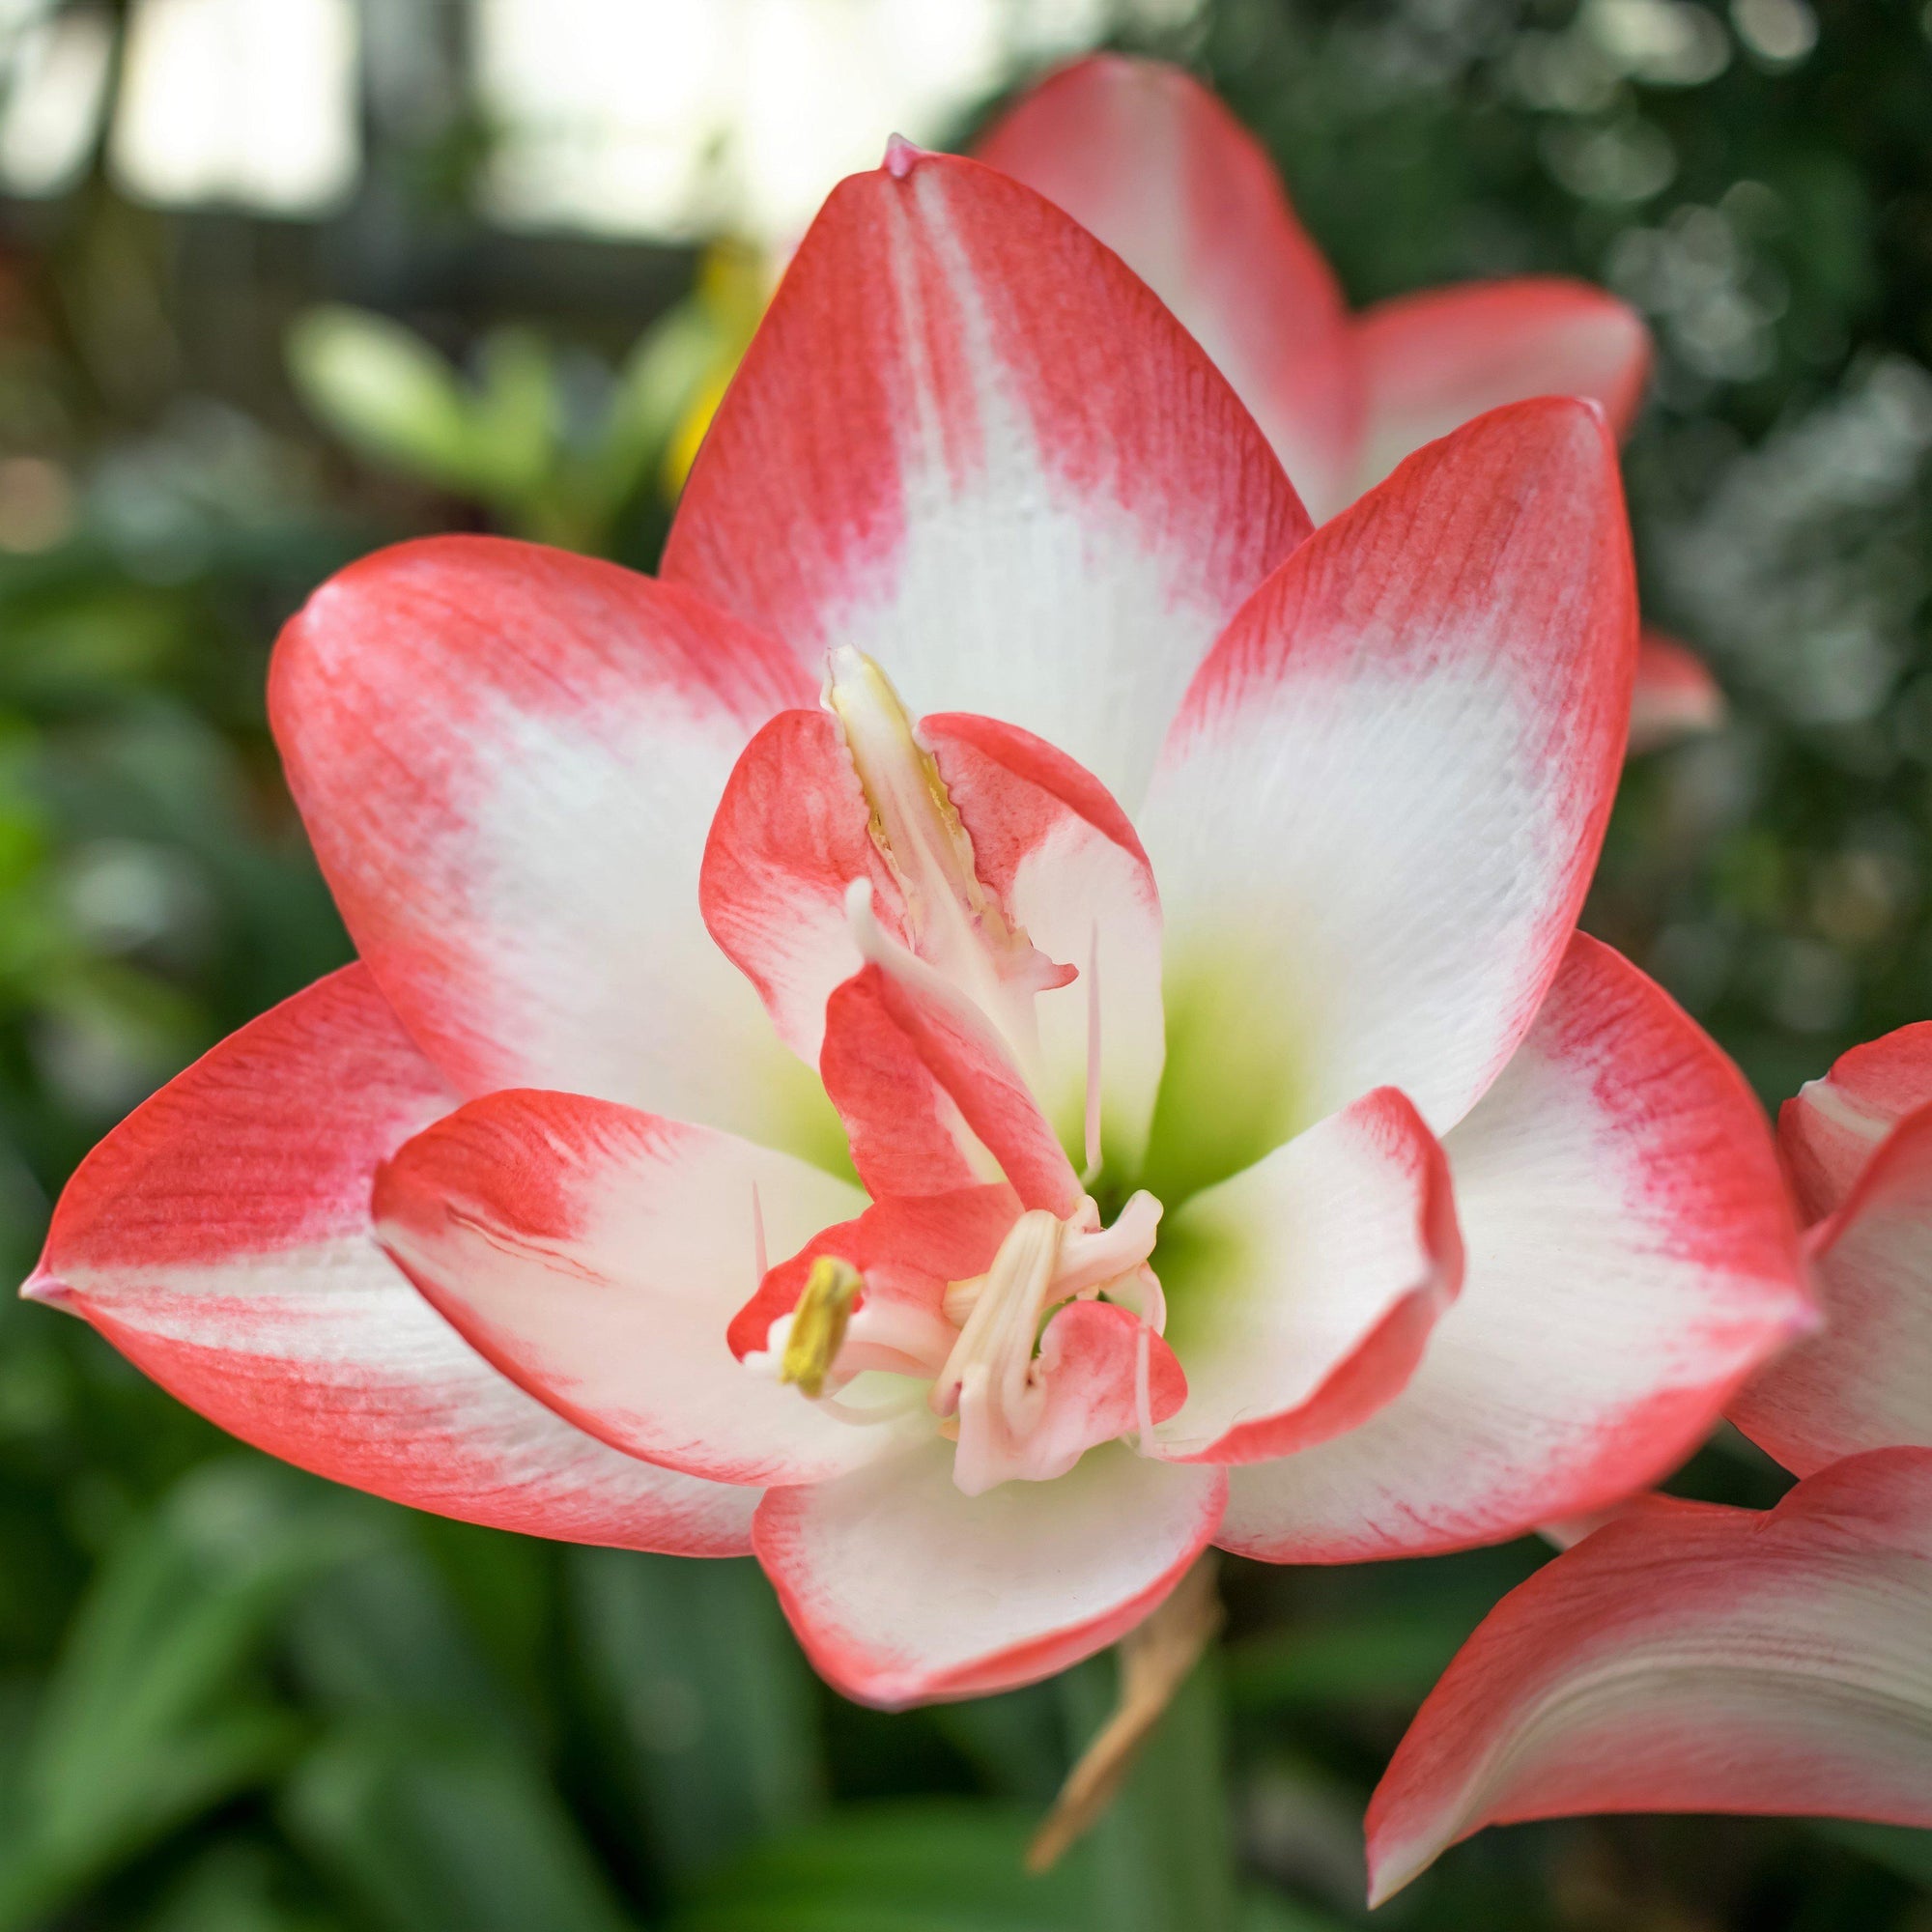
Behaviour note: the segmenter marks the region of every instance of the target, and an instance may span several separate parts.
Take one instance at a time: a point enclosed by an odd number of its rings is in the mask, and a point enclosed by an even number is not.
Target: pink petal
[[[1029,189],[969,160],[908,153],[902,165],[850,178],[835,189],[799,249],[710,431],[686,488],[665,558],[664,575],[786,641],[814,671],[835,643],[876,657],[913,710],[963,709],[1009,719],[1060,746],[1132,806],[1187,676],[1244,596],[1307,532],[1307,517],[1255,425],[1184,331],[1118,259]]]
[[[829,1002],[821,1069],[827,1091],[844,1122],[856,1169],[873,1195],[940,1193],[1002,1178],[1010,1182],[1023,1206],[1070,1216],[1082,1197],[1078,1178],[997,1035],[977,1009],[907,954],[896,963],[869,963]]]
[[[1736,1068],[1664,993],[1611,950],[1578,933],[1530,1035],[1472,1115],[1444,1139],[1467,1260],[1463,1293],[1440,1319],[1409,1385],[1358,1430],[1297,1455],[1235,1471],[1224,1545],[1273,1561],[1342,1561],[1439,1551],[1519,1535],[1544,1522],[1589,1514],[1658,1479],[1702,1439],[1744,1377],[1816,1319],[1803,1285],[1788,1207],[1761,1111]]]
[[[1011,725],[963,713],[923,719],[920,728],[971,844],[977,876],[1009,922],[1046,957],[1075,965],[1083,980],[1033,999],[1039,1046],[1030,1081],[1067,1146],[1082,1146],[1088,1082],[1090,997],[1097,987],[1103,1122],[1122,1160],[1138,1163],[1163,1063],[1159,900],[1145,852],[1121,808],[1093,777],[1050,745]],[[752,978],[781,1033],[801,1056],[819,1061],[829,997],[863,962],[846,914],[846,894],[856,880],[869,881],[876,917],[890,938],[910,945],[903,892],[868,831],[868,808],[837,723],[825,713],[786,712],[763,727],[735,765],[709,836],[700,887],[705,922],[717,943]],[[882,1179],[876,1192],[907,1191]]]
[[[463,1520],[567,1540],[699,1554],[730,1554],[747,1548],[753,1494],[637,1463],[580,1433],[500,1377],[430,1309],[376,1244],[369,1216],[372,1176],[390,1151],[456,1104],[442,1079],[413,1047],[361,966],[327,978],[233,1036],[147,1102],[89,1154],[62,1197],[29,1294],[73,1310],[170,1392],[241,1438],[302,1467],[384,1497]]]
[[[1679,640],[1648,625],[1641,632],[1630,731],[1630,749],[1634,753],[1651,750],[1721,726],[1728,711],[1722,689],[1702,660]]]
[[[1394,298],[1368,309],[1355,324],[1368,394],[1366,434],[1355,487],[1366,488],[1384,477],[1408,454],[1493,408],[1540,396],[1572,396],[1598,403],[1618,438],[1627,431],[1641,400],[1651,358],[1650,335],[1640,317],[1625,303],[1590,284],[1551,277],[1526,277],[1437,289]]]
[[[1169,1310],[1167,1335],[1188,1374],[1189,1403],[1162,1433],[1162,1453],[1180,1459],[1234,1464],[1284,1456],[1356,1427],[1398,1393],[1415,1370],[1432,1328],[1460,1289],[1463,1259],[1444,1152],[1405,1095],[1385,1088],[1302,1133],[1247,1171],[1185,1202],[1163,1228],[1161,1280]]]
[[[1746,1386],[1727,1412],[1744,1432],[1795,1472],[1806,1476],[1840,1457],[1888,1446],[1932,1447],[1932,1105],[1908,1115],[1880,1146],[1835,1213],[1810,1232],[1811,1273],[1824,1317],[1824,1328],[1776,1360]]]
[[[1247,1165],[1292,1134],[1381,1085],[1400,1087],[1440,1134],[1476,1102],[1528,1027],[1563,954],[1595,861],[1621,761],[1636,634],[1630,556],[1614,451],[1594,411],[1574,402],[1544,400],[1494,412],[1416,456],[1385,484],[1323,527],[1251,601],[1201,669],[1170,738],[1141,827],[1162,890],[1168,943],[1169,1069],[1155,1124],[1151,1185],[1168,1198]]]
[[[1835,1062],[1827,1077],[1809,1083],[1779,1111],[1778,1142],[1802,1208],[1807,1219],[1823,1218],[1841,1204],[1890,1130],[1907,1115],[1932,1102],[1932,1020],[1906,1026],[1878,1039],[1850,1049]]]
[[[812,1482],[882,1451],[890,1431],[849,1427],[824,1414],[795,1389],[752,1373],[730,1351],[726,1327],[756,1280],[757,1217],[773,1251],[785,1254],[864,1205],[855,1189],[796,1159],[722,1134],[578,1095],[516,1091],[474,1100],[405,1145],[379,1174],[374,1208],[380,1238],[424,1293],[487,1358],[559,1414],[630,1455],[728,1483]]]
[[[1102,1648],[1133,1627],[1164,1599],[1214,1534],[1227,1486],[1221,1470],[1144,1461],[1121,1444],[1094,1450],[1068,1474],[1047,1483],[1010,1482],[970,1499],[952,1482],[951,1444],[937,1442],[830,1483],[769,1492],[753,1524],[754,1547],[808,1654],[820,1673],[850,1698],[887,1708],[988,1693],[1045,1677]]]
[[[695,891],[710,815],[739,750],[774,710],[812,700],[812,684],[791,658],[681,592],[595,560],[496,539],[448,537],[409,544],[365,558],[327,582],[282,634],[271,672],[270,707],[290,780],[321,862],[361,955],[415,1039],[466,1095],[524,1084],[592,1093],[815,1151],[838,1143],[813,1081],[776,1041],[754,996],[703,931]]]
[[[1065,68],[1032,88],[978,144],[977,157],[1036,188],[1119,253],[1190,330],[1251,411],[1316,517],[1330,515],[1351,497],[1365,405],[1359,352],[1334,274],[1297,220],[1267,153],[1209,90],[1179,68],[1151,60],[1102,53]]]
[[[1769,1514],[1690,1504],[1644,1507],[1601,1528],[1506,1597],[1473,1635],[1425,1703],[1372,1801],[1367,1820],[1373,1901],[1385,1900],[1453,1843],[1489,1824],[1589,1812],[1676,1811],[1817,1815],[1932,1827],[1932,1452],[1891,1449],[1850,1460],[1800,1484]]]

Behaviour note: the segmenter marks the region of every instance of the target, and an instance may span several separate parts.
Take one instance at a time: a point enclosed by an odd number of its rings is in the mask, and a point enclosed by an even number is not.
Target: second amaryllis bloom
[[[277,646],[270,708],[290,781],[361,959],[216,1048],[97,1149],[63,1198],[31,1294],[72,1308],[183,1399],[277,1455],[416,1505],[543,1534],[707,1555],[755,1549],[816,1664],[851,1695],[894,1705],[1038,1677],[1110,1641],[1156,1605],[1208,1544],[1278,1561],[1448,1550],[1605,1505],[1660,1475],[1699,1439],[1743,1377],[1809,1320],[1769,1135],[1737,1072],[1635,969],[1574,929],[1623,753],[1636,638],[1612,440],[1591,406],[1549,399],[1497,412],[1422,451],[1318,533],[1250,416],[1190,338],[1117,258],[1033,191],[975,163],[895,149],[883,169],[841,185],[802,245],[694,470],[659,582],[523,545],[447,538],[379,554],[325,585]]]

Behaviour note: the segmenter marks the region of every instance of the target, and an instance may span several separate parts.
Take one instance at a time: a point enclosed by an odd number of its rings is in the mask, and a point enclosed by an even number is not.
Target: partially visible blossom
[[[1481,281],[1402,296],[1351,316],[1334,273],[1297,219],[1266,152],[1212,93],[1182,70],[1160,62],[1103,53],[1058,71],[1027,92],[978,144],[977,156],[1040,190],[1121,254],[1194,334],[1255,415],[1318,522],[1338,511],[1414,450],[1493,407],[1550,393],[1596,400],[1622,436],[1642,400],[1652,353],[1647,327],[1629,305],[1589,283],[1546,275]],[[1641,751],[1722,722],[1723,694],[1700,660],[1667,634],[1646,629],[1639,657],[1631,749]]]
[[[1651,1497],[1624,1508],[1502,1603],[1470,1640],[1421,1711],[1370,1808],[1371,1856],[1378,1896],[1397,1889],[1453,1841],[1488,1824],[1589,1811],[1734,1811],[1848,1817],[1932,1828],[1932,1024],[1919,1023],[1849,1052],[1782,1109],[1779,1144],[1809,1228],[1806,1243],[1825,1325],[1754,1377],[1728,1410],[1739,1427],[1803,1479],[1769,1514]]]
[[[1252,419],[1188,335],[1117,258],[1034,191],[983,166],[894,145],[884,168],[841,185],[802,244],[697,457],[658,581],[522,544],[445,538],[378,553],[325,584],[277,644],[270,707],[289,780],[360,959],[246,1028],[139,1110],[85,1162],[61,1202],[31,1294],[73,1309],[184,1400],[275,1454],[419,1507],[558,1537],[699,1554],[755,1551],[814,1662],[850,1695],[894,1705],[1027,1682],[1109,1643],[1157,1605],[1209,1543],[1278,1562],[1450,1550],[1602,1507],[1660,1477],[1700,1439],[1742,1379],[1811,1319],[1769,1133],[1735,1067],[1648,979],[1575,928],[1621,763],[1635,650],[1634,595],[1613,445],[1592,406],[1549,398],[1496,411],[1422,450],[1318,532]]]

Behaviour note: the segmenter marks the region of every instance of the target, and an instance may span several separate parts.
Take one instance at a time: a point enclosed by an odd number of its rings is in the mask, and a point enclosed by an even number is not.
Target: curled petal
[[[481,1352],[560,1415],[632,1456],[727,1483],[810,1482],[846,1468],[882,1449],[888,1431],[847,1429],[789,1388],[744,1368],[727,1346],[726,1329],[755,1274],[755,1214],[780,1251],[801,1246],[817,1228],[852,1217],[863,1204],[857,1190],[794,1158],[725,1135],[579,1095],[524,1091],[474,1100],[402,1147],[378,1177],[374,1209],[382,1241],[427,1297]]]
[[[1070,1216],[1082,1197],[1078,1179],[1000,1037],[977,1009],[909,954],[889,947],[834,995],[829,1007],[821,1068],[827,1091],[844,1120],[857,1171],[874,1195],[944,1192],[1004,1177],[1026,1206]]]
[[[1932,1451],[1899,1448],[1853,1458],[1803,1482],[1768,1514],[1662,1500],[1642,1505],[1599,1529],[1505,1598],[1472,1636],[1424,1704],[1376,1794],[1367,1816],[1373,1900],[1386,1899],[1451,1844],[1489,1824],[1589,1812],[1675,1811],[1817,1815],[1932,1827],[1932,1655],[1923,1638],[1932,1618]]]
[[[1163,1232],[1159,1270],[1170,1315],[1166,1331],[1189,1377],[1189,1402],[1162,1433],[1161,1452],[1177,1459],[1235,1464],[1284,1456],[1357,1426],[1397,1393],[1412,1374],[1433,1327],[1461,1287],[1463,1258],[1444,1152],[1405,1095],[1383,1089],[1277,1149],[1257,1166],[1189,1200]]]
[[[814,675],[835,644],[872,655],[918,706],[1003,716],[1059,745],[1132,808],[1186,678],[1242,599],[1309,529],[1306,514],[1252,419],[1183,329],[1115,255],[1031,189],[971,160],[901,150],[895,164],[840,183],[807,234],[710,430],[680,502],[663,574],[789,644]]]
[[[1648,327],[1629,304],[1587,283],[1552,277],[1523,277],[1432,290],[1385,301],[1366,311],[1355,325],[1367,387],[1367,424],[1356,486],[1365,489],[1384,477],[1411,452],[1496,407],[1543,396],[1577,397],[1600,406],[1614,436],[1623,436],[1636,412],[1649,372],[1651,349]]]
[[[1823,1218],[1840,1205],[1886,1137],[1908,1115],[1932,1102],[1932,1022],[1918,1022],[1849,1050],[1835,1062],[1827,1077],[1809,1083],[1779,1111],[1778,1143],[1800,1203],[1808,1220]]]
[[[1809,1233],[1812,1276],[1824,1319],[1823,1328],[1776,1360],[1747,1384],[1726,1412],[1744,1432],[1795,1472],[1806,1476],[1844,1456],[1886,1446],[1932,1447],[1932,1105],[1906,1116],[1882,1143],[1836,1211]]]
[[[1463,1293],[1437,1321],[1420,1364],[1403,1391],[1356,1430],[1295,1455],[1234,1470],[1224,1546],[1266,1560],[1336,1562],[1440,1551],[1524,1533],[1544,1522],[1588,1515],[1659,1479],[1696,1446],[1746,1376],[1816,1322],[1763,1113],[1737,1069],[1665,994],[1611,950],[1579,933],[1529,1036],[1473,1114],[1444,1138],[1466,1257]]]
[[[1121,255],[1194,335],[1254,415],[1318,520],[1340,508],[1352,493],[1364,412],[1361,357],[1335,275],[1296,218],[1268,153],[1208,88],[1179,68],[1157,61],[1103,53],[1073,63],[1033,87],[978,143],[977,157],[1037,189]]]
[[[359,965],[321,980],[224,1041],[134,1113],[83,1161],[57,1207],[42,1264],[25,1292],[80,1315],[170,1392],[241,1438],[304,1468],[390,1499],[459,1519],[554,1538],[695,1554],[730,1554],[747,1548],[753,1494],[637,1462],[576,1429],[500,1375],[428,1305],[378,1246],[370,1218],[371,1184],[378,1166],[403,1141],[447,1112],[457,1098],[412,1043]]]
[[[1143,1460],[1120,1444],[1096,1449],[1055,1482],[1007,1482],[970,1498],[953,1484],[952,1445],[936,1441],[831,1483],[769,1492],[753,1525],[754,1548],[805,1649],[821,1674],[849,1697],[887,1708],[988,1693],[1048,1676],[1117,1639],[1163,1600],[1212,1537],[1226,1494],[1223,1471]]]

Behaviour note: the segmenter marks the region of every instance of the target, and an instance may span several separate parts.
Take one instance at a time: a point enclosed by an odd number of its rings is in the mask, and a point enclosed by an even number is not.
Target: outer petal
[[[823,1414],[793,1389],[755,1376],[734,1358],[726,1327],[757,1279],[755,1216],[776,1252],[788,1252],[863,1206],[858,1191],[793,1158],[727,1136],[579,1095],[513,1091],[475,1100],[405,1145],[379,1174],[374,1200],[382,1241],[433,1303],[502,1371],[580,1427],[634,1456],[730,1483],[807,1482],[851,1466],[883,1448],[888,1431],[852,1429]]]
[[[1728,709],[1722,689],[1702,660],[1678,639],[1646,625],[1640,637],[1630,733],[1630,749],[1634,753],[1657,749],[1685,737],[1714,730],[1723,724]]]
[[[1412,458],[1389,482],[1325,526],[1255,596],[1203,667],[1173,730],[1141,828],[1164,894],[1170,1063],[1156,1119],[1151,1185],[1169,1199],[1248,1164],[1295,1131],[1382,1084],[1402,1088],[1438,1134],[1462,1119],[1510,1056],[1561,961],[1597,853],[1621,761],[1636,633],[1628,539],[1613,449],[1595,412],[1576,402],[1545,400],[1495,412]]]
[[[1405,1391],[1356,1432],[1283,1461],[1236,1470],[1224,1544],[1239,1552],[1280,1561],[1336,1561],[1434,1552],[1520,1534],[1543,1522],[1589,1514],[1658,1478],[1696,1445],[1743,1377],[1815,1319],[1801,1281],[1789,1210],[1760,1110],[1736,1068],[1662,991],[1612,951],[1579,933],[1529,1037],[1473,1115],[1445,1139],[1467,1260],[1463,1294],[1437,1324],[1420,1367]]]
[[[1364,411],[1359,351],[1336,278],[1293,213],[1268,154],[1207,87],[1180,69],[1154,61],[1102,53],[1055,72],[1025,95],[978,145],[978,157],[1037,189],[1118,252],[1189,329],[1253,413],[1316,517],[1330,515],[1352,496]]]
[[[1097,781],[1055,748],[1015,726],[963,713],[923,719],[920,728],[971,842],[977,875],[1006,914],[1048,958],[1075,965],[1083,980],[1034,998],[1039,1043],[1031,1081],[1065,1144],[1078,1150],[1084,1137],[1091,1004],[1097,996],[1103,1126],[1116,1154],[1131,1169],[1139,1164],[1163,1063],[1159,899],[1147,857],[1124,813]],[[707,843],[700,889],[704,918],[715,940],[750,976],[789,1045],[815,1065],[821,1054],[828,999],[864,963],[845,908],[850,885],[867,879],[881,927],[895,941],[907,943],[903,894],[868,831],[868,808],[838,726],[830,715],[799,711],[781,714],[756,734],[732,772]]]
[[[1162,1601],[1213,1535],[1227,1489],[1223,1471],[1145,1461],[1121,1444],[1093,1451],[1069,1474],[1046,1483],[1011,1482],[970,1499],[952,1484],[952,1446],[940,1441],[829,1484],[769,1492],[753,1524],[754,1547],[805,1648],[821,1674],[851,1698],[885,1707],[988,1693],[1047,1676],[1118,1639]]]
[[[336,1481],[466,1520],[569,1540],[700,1554],[732,1554],[748,1547],[753,1494],[637,1463],[574,1429],[493,1370],[426,1304],[375,1243],[369,1198],[376,1166],[402,1141],[454,1105],[454,1095],[413,1046],[359,965],[317,982],[225,1041],[134,1113],[87,1157],[62,1197],[30,1294],[72,1309],[174,1395],[249,1443]]]
[[[1847,1461],[1799,1485],[1769,1514],[1687,1504],[1644,1508],[1605,1526],[1507,1596],[1473,1635],[1427,1700],[1376,1794],[1367,1816],[1373,1900],[1387,1898],[1455,1841],[1489,1824],[1584,1812],[1676,1811],[1825,1815],[1932,1827],[1932,1452],[1892,1449]]]
[[[1590,284],[1557,278],[1526,277],[1425,291],[1384,302],[1367,310],[1355,325],[1367,387],[1367,426],[1355,487],[1365,489],[1388,474],[1408,454],[1495,407],[1540,396],[1575,396],[1598,403],[1619,438],[1628,428],[1641,400],[1650,366],[1650,338],[1643,321],[1629,305]]]
[[[1735,1423],[1788,1467],[1804,1476],[1842,1457],[1869,1449],[1906,1445],[1932,1448],[1932,1106],[1907,1116],[1881,1146],[1836,1212],[1810,1233],[1813,1278],[1824,1314],[1824,1330],[1786,1353],[1746,1386],[1727,1412]]]
[[[1399,1392],[1414,1370],[1433,1327],[1461,1286],[1463,1259],[1444,1152],[1405,1095],[1384,1088],[1298,1136],[1247,1171],[1187,1201],[1161,1233],[1161,1279],[1170,1314],[1166,1333],[1188,1376],[1189,1401],[1162,1433],[1162,1452],[1178,1459],[1236,1464],[1283,1456],[1356,1427]]]
[[[707,938],[695,902],[699,863],[712,812],[737,753],[761,721],[784,705],[810,701],[811,686],[792,659],[686,594],[592,559],[489,538],[438,538],[378,553],[329,581],[284,631],[272,666],[270,707],[289,776],[326,874],[363,958],[417,1041],[464,1094],[526,1084],[592,1093],[797,1146],[816,1122],[811,1151],[837,1158],[837,1134],[808,1075],[778,1045],[753,993]]]
[[[1047,737],[1133,805],[1186,678],[1243,597],[1307,532],[1306,515],[1252,421],[1184,331],[1119,260],[1030,189],[974,162],[899,148],[887,168],[840,184],[807,235],[718,414],[687,485],[666,554],[664,574],[787,642],[814,668],[834,643],[852,644],[878,659],[915,709],[959,708],[1007,718]]]
[[[1778,1139],[1801,1207],[1808,1219],[1824,1217],[1844,1201],[1858,1178],[1893,1127],[1907,1115],[1932,1102],[1932,1021],[1913,1024],[1842,1054],[1825,1078],[1809,1083],[1779,1111]]]

